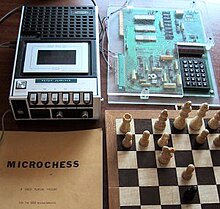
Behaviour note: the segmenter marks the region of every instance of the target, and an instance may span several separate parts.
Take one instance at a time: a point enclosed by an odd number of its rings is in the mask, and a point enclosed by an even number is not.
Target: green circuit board
[[[203,46],[198,49],[199,45],[205,43],[205,38],[203,25],[201,20],[201,16],[199,12],[194,10],[177,10],[171,9],[165,10],[141,8],[124,8],[119,15],[119,30],[120,36],[123,40],[124,48],[122,53],[118,54],[118,69],[117,80],[119,92],[138,93],[144,92],[150,95],[161,95],[182,97],[185,94],[200,94],[197,87],[197,91],[193,91],[193,88],[184,88],[185,84],[183,78],[180,60],[180,56],[187,57],[192,57],[192,61],[197,58],[202,59],[206,66],[207,80],[210,78],[209,69],[207,59],[206,51]],[[204,91],[203,94],[209,95],[211,91]],[[209,87],[212,85],[209,80]]]

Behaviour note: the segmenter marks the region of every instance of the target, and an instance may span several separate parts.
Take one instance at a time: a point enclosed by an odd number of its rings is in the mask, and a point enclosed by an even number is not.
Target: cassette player
[[[41,120],[74,119],[99,119],[101,112],[100,68],[99,57],[98,16],[97,7],[89,6],[75,7],[27,6],[22,6],[21,18],[17,42],[13,72],[9,100],[15,120]]]

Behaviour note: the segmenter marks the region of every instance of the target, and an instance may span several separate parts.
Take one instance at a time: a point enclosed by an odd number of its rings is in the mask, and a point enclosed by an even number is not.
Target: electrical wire
[[[2,17],[0,19],[0,24],[4,22],[7,18],[21,9],[21,6],[19,6],[13,9],[7,13]]]
[[[95,7],[96,5],[97,7],[97,4],[95,0],[91,0]]]
[[[108,57],[108,53],[111,53],[115,55],[115,53],[105,49],[104,47],[105,37],[108,39],[107,28],[107,23],[111,16],[116,13],[120,11],[127,6],[129,1],[127,0],[126,0],[123,5],[119,8],[110,13],[109,15],[103,18],[101,22],[102,27],[102,31],[101,29],[99,36],[100,34],[100,49],[102,50],[100,50],[104,60],[111,69],[112,67],[107,58],[106,59],[106,54],[105,54],[106,52]]]
[[[7,42],[0,43],[0,48],[15,48],[16,46],[16,41],[5,41]]]
[[[1,124],[2,130],[0,137],[0,145],[2,143],[5,130],[5,116],[10,112],[12,111],[9,109],[7,110],[6,110],[2,116],[1,120]]]

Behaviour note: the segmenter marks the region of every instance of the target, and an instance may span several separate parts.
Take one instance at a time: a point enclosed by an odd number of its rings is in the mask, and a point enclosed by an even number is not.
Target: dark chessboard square
[[[182,204],[199,204],[200,202],[199,196],[199,192],[196,193],[194,198],[193,199],[189,201],[185,200],[184,196],[184,192],[192,186],[179,186],[180,195],[181,203]]]
[[[161,209],[181,209],[181,205],[163,205],[162,204]]]
[[[138,180],[138,173],[137,169],[119,169],[119,186],[122,187],[137,186],[139,185]]]
[[[158,146],[157,141],[159,140],[162,135],[163,134],[154,134],[153,137],[155,145],[155,150],[162,150],[162,148]],[[173,147],[171,133],[169,136],[168,145],[166,146]]]
[[[213,164],[213,166],[220,166],[220,150],[211,150],[211,156]]]
[[[219,197],[220,199],[220,185],[217,185],[217,188]]]
[[[120,151],[126,151],[130,150],[131,151],[135,151],[136,149],[135,141],[135,137],[133,134],[133,143],[131,148],[126,148],[122,146],[122,142],[125,136],[126,135],[120,135],[122,134],[118,135],[117,136],[117,150]]]
[[[156,161],[155,152],[153,151],[143,152],[145,151],[138,151],[137,154],[137,158],[138,168],[154,168],[158,167],[156,165]]]
[[[216,184],[214,172],[213,167],[196,167],[195,170],[197,178],[198,185],[214,185]]]
[[[158,168],[158,174],[159,186],[176,186],[177,184],[177,178],[176,169],[174,168]]]
[[[207,140],[206,141],[204,144],[198,144],[196,141],[196,137],[199,135],[195,134],[190,134],[189,136],[190,138],[191,146],[193,150],[208,150],[209,148],[209,146]]]
[[[181,151],[179,151],[177,150],[174,155],[175,157],[176,167],[186,167],[190,164],[194,164],[192,153],[191,151],[185,151],[187,150]]]
[[[152,128],[152,123],[151,119],[134,119],[134,123],[135,133],[137,134],[141,134],[146,130],[148,130],[151,134],[153,133]]]
[[[209,133],[220,133],[220,126],[219,128],[215,130],[211,129],[208,125],[208,121],[211,119],[204,119],[205,126],[209,131]]]
[[[154,186],[156,187],[151,186],[153,187],[140,187],[140,197],[141,205],[160,205],[160,198],[159,191],[159,187]]]
[[[174,120],[175,119],[169,119],[170,123],[171,131],[172,134],[188,134],[187,124],[186,126],[183,130],[179,130],[175,128],[173,124]]]
[[[120,209],[141,209],[141,206],[120,206]]]
[[[201,207],[203,209],[220,209],[220,203],[212,203],[208,204],[202,204]]]

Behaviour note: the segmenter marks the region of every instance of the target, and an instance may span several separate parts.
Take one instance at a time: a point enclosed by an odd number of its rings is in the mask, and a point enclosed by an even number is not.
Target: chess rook
[[[182,172],[182,178],[185,180],[190,180],[192,177],[193,173],[195,169],[195,166],[193,164],[189,164],[186,169]]]
[[[183,104],[179,113],[179,116],[176,117],[173,124],[175,128],[179,130],[183,130],[185,128],[186,124],[186,119],[189,115],[189,114],[192,110],[192,103],[191,101],[187,101],[187,102]]]
[[[220,147],[220,135],[219,135],[214,139],[213,143],[216,147]]]
[[[158,119],[156,121],[154,125],[154,128],[159,131],[163,131],[164,130],[166,126],[166,122],[168,117],[168,113],[167,109],[164,109],[160,114]]]
[[[209,134],[209,130],[208,129],[204,129],[196,138],[196,142],[199,144],[204,144],[206,142],[208,134]]]
[[[133,143],[132,137],[133,139],[133,137],[131,132],[127,132],[125,135],[125,137],[122,142],[122,146],[125,148],[131,148]]]
[[[143,133],[143,134],[139,141],[139,144],[144,147],[147,147],[149,143],[150,132],[147,130],[146,129]]]
[[[131,114],[127,113],[126,112],[123,116],[123,121],[120,127],[120,131],[125,134],[126,133],[131,131],[130,123],[132,119],[132,118]]]
[[[157,143],[159,147],[167,146],[168,145],[169,135],[166,131],[165,133],[163,133],[161,137],[158,139]]]
[[[219,125],[220,117],[220,109],[214,116],[214,117],[209,120],[208,123],[209,128],[213,129],[214,130],[218,129]]]
[[[199,130],[200,129],[202,125],[202,120],[204,116],[205,118],[206,113],[209,109],[209,107],[207,103],[203,103],[200,107],[198,111],[197,110],[197,115],[192,119],[189,125],[191,129],[195,130]]]
[[[169,163],[171,158],[174,156],[171,154],[175,152],[175,149],[173,147],[163,146],[162,150],[158,158],[159,162],[162,164],[167,164]]]

